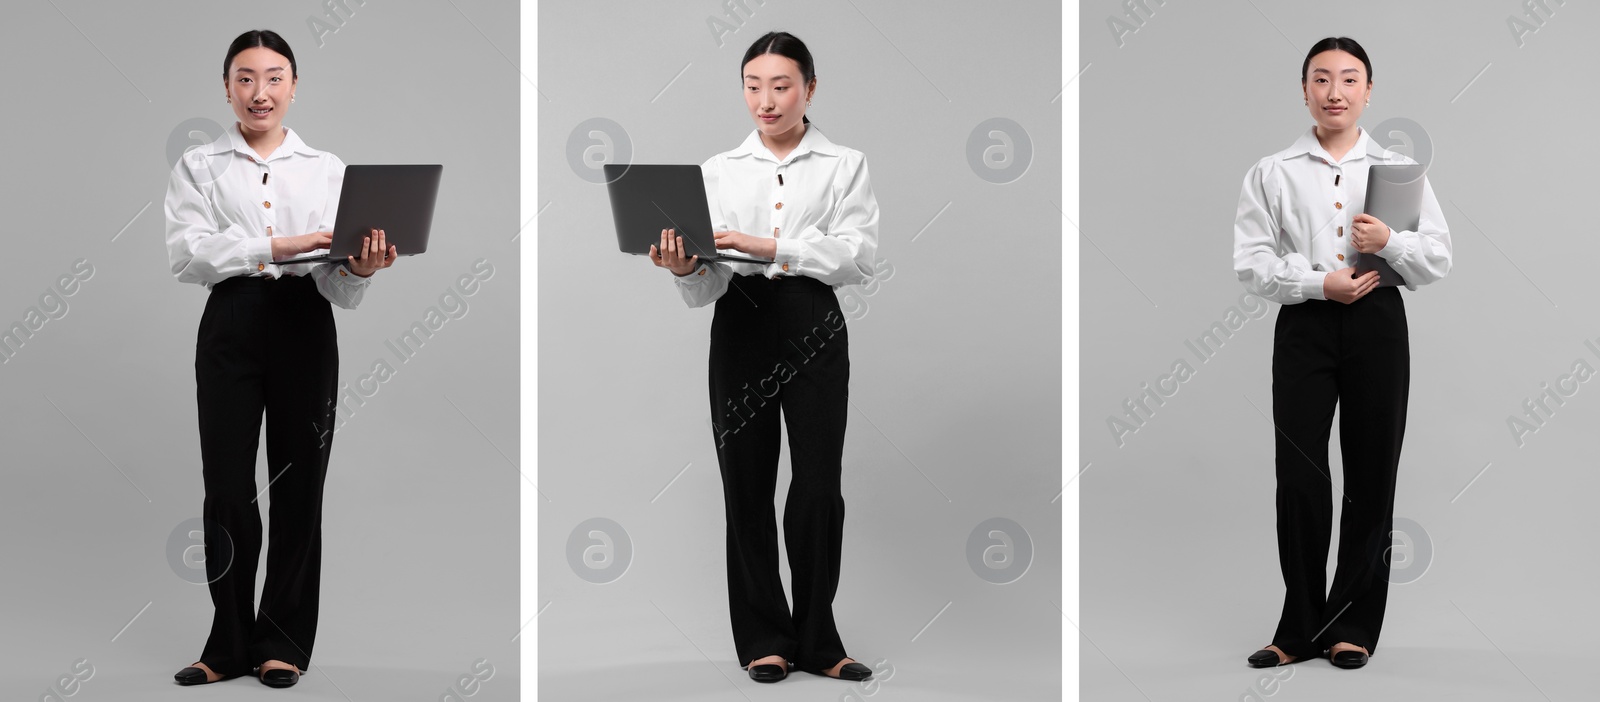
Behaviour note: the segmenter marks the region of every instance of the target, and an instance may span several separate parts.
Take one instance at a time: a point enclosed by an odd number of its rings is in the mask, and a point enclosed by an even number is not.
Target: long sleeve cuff
[[[1402,257],[1408,248],[1409,243],[1418,233],[1411,231],[1396,231],[1392,230],[1385,246],[1375,253],[1386,261],[1392,262]]]
[[[692,286],[702,284],[707,278],[711,277],[708,263],[699,263],[697,270],[682,276],[674,275],[674,282],[679,285]]]
[[[804,275],[810,263],[809,243],[803,239],[797,238],[777,238],[776,243],[776,250],[772,266],[783,273],[789,275]]]
[[[1324,289],[1326,276],[1330,273],[1311,271],[1303,278],[1298,283],[1301,295],[1304,300],[1327,300]]]
[[[335,261],[323,264],[327,269],[328,277],[343,286],[352,288],[365,287],[371,284],[373,276],[362,277],[345,266],[340,262]]]
[[[254,237],[244,239],[244,250],[248,272],[260,271],[264,266],[273,264],[272,249],[272,237]],[[239,225],[231,225],[229,229],[236,229]],[[242,227],[239,232],[242,236]]]

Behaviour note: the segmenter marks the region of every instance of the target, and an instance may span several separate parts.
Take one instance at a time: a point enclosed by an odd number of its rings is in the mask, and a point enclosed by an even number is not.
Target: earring
[[[1370,100],[1367,100],[1365,104],[1366,106],[1370,106]]]
[[[228,104],[231,104],[231,97],[229,97],[225,99]]]
[[[295,101],[295,97],[293,96],[291,96],[291,103],[294,103]]]

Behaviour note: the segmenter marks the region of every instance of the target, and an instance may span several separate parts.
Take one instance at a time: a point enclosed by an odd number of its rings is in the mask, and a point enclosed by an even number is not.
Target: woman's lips
[[[763,121],[768,122],[775,122],[782,115],[761,115],[760,117]]]

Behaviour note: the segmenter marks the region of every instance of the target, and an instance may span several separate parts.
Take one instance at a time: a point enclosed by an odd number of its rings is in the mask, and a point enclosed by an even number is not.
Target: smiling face
[[[1328,50],[1312,57],[1303,80],[1303,90],[1310,113],[1319,126],[1331,131],[1342,131],[1356,125],[1371,93],[1371,83],[1361,59],[1343,50]]]
[[[779,135],[801,127],[807,100],[815,90],[816,78],[812,78],[809,86],[802,85],[799,64],[792,59],[777,54],[767,53],[758,56],[745,64],[743,70],[745,99],[752,118],[762,133],[770,137]]]
[[[297,80],[293,74],[290,62],[285,56],[265,47],[254,47],[240,52],[232,60],[225,83],[232,109],[244,132],[269,133],[279,128],[290,104]]]

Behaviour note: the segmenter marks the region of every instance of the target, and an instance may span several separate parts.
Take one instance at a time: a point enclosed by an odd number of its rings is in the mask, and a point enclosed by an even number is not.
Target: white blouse
[[[200,284],[208,289],[227,278],[244,275],[276,278],[288,275],[312,275],[321,294],[338,307],[355,310],[372,278],[355,275],[339,262],[284,264],[272,263],[271,239],[333,230],[345,165],[335,154],[311,148],[285,126],[285,140],[264,160],[247,145],[235,121],[215,142],[189,150],[172,169],[164,202],[167,248],[172,272],[179,282]]]
[[[718,299],[727,289],[732,276],[758,273],[773,279],[781,275],[813,277],[835,288],[868,282],[873,274],[877,244],[878,208],[871,186],[865,156],[859,151],[834,144],[811,122],[796,147],[781,160],[761,141],[759,129],[752,132],[738,148],[712,156],[701,167],[714,231],[737,231],[751,236],[776,238],[776,258],[769,264],[738,262],[701,262],[695,271],[674,280],[689,307],[701,307]]]
[[[1319,143],[1313,126],[1288,148],[1259,160],[1244,177],[1235,223],[1233,261],[1236,274],[1248,292],[1285,305],[1326,298],[1323,287],[1326,274],[1355,265],[1362,255],[1350,243],[1351,221],[1363,211],[1369,165],[1417,163],[1412,159],[1379,146],[1362,128],[1356,143],[1341,159],[1334,159]],[[1407,290],[1442,279],[1451,269],[1452,249],[1448,226],[1426,175],[1418,230],[1396,230],[1392,224],[1389,242],[1376,253],[1404,278]]]

